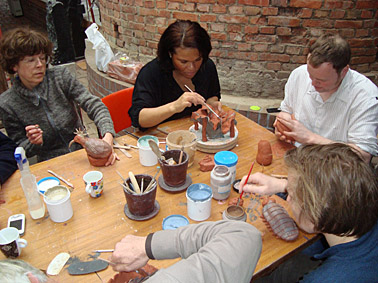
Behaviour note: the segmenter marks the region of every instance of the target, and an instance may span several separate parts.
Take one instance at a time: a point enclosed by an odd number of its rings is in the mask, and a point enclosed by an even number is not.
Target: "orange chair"
[[[124,89],[113,93],[103,98],[102,97],[102,102],[106,105],[110,113],[111,117],[113,121],[115,132],[117,133],[131,126],[132,124],[130,116],[129,117],[128,111],[132,104],[132,96],[134,87],[129,87],[131,88]]]

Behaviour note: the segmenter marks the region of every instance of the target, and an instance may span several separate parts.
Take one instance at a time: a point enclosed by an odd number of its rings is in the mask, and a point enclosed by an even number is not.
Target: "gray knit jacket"
[[[66,68],[62,67],[52,67],[47,70],[43,82],[31,90],[24,87],[19,78],[14,79],[12,88],[0,95],[0,116],[9,137],[25,149],[28,157],[37,155],[38,161],[46,160],[81,148],[79,144],[75,144],[69,149],[68,144],[74,137],[74,133],[75,129],[83,128],[82,122],[78,113],[77,104],[87,113],[90,119],[94,121],[102,136],[108,132],[115,135],[112,119],[107,108],[98,97],[91,94],[79,81],[74,78]],[[26,136],[25,126],[34,124],[38,124],[43,131],[43,145],[37,145],[31,144]]]

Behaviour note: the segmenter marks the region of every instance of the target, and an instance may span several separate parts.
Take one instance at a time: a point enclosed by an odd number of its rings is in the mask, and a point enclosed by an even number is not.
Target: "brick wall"
[[[102,19],[102,32],[110,43],[118,47],[124,48],[130,56],[145,63],[155,57],[159,37],[166,27],[177,19],[188,19],[199,22],[210,34],[213,47],[211,57],[216,63],[221,83],[222,93],[261,98],[282,98],[284,85],[291,71],[298,66],[305,63],[309,44],[323,32],[338,32],[348,40],[352,48],[353,56],[351,63],[352,68],[362,72],[378,84],[378,76],[377,47],[378,43],[377,0],[356,0],[352,1],[320,0],[179,0],[172,1],[148,0],[99,0]]]

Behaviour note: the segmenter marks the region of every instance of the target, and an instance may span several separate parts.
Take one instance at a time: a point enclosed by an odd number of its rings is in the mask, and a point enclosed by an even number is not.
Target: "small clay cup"
[[[165,184],[171,187],[178,187],[184,184],[186,180],[187,171],[188,165],[188,154],[185,152],[183,152],[181,164],[170,165],[165,161],[159,160],[159,163],[162,170],[163,177]],[[162,154],[165,158],[165,160],[172,158],[177,164],[182,150],[167,150]]]
[[[124,188],[123,189],[126,199],[128,207],[130,213],[136,216],[144,216],[148,215],[154,211],[157,187],[156,179],[155,183],[152,187],[147,193],[139,194],[135,193],[131,193]],[[143,174],[136,174],[135,177],[138,183],[139,187],[141,186],[142,177],[144,179],[143,183],[143,191],[146,189],[153,177],[151,175]],[[127,178],[126,182],[131,189],[132,185],[130,178]]]

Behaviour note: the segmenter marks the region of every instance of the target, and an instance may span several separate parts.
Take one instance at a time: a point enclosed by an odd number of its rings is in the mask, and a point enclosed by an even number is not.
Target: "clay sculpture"
[[[284,134],[284,131],[288,132],[292,132],[290,131],[292,130],[278,120],[276,120],[275,128],[283,135],[285,135],[286,139],[294,142],[296,140],[292,137],[290,137]],[[295,120],[294,113],[293,115],[292,113],[291,117],[294,121]]]
[[[215,166],[214,156],[207,155],[199,162],[200,170],[200,171],[204,172],[211,171]]]
[[[261,218],[270,231],[278,238],[280,238],[286,241],[293,241],[297,239],[299,232],[295,222],[289,215],[287,212],[280,204],[276,203],[274,199],[268,198],[262,202],[263,208]]]
[[[195,112],[193,112],[191,118],[194,122],[194,129],[198,131],[200,123],[202,126],[202,141],[206,142],[209,139],[213,139],[223,137],[226,133],[230,132],[230,136],[232,139],[235,135],[235,112],[230,110],[231,111],[221,111],[211,108],[220,116],[221,120],[213,113],[208,110],[204,105],[202,108]]]
[[[239,197],[233,197],[235,198],[231,198],[228,203],[229,206],[236,205],[237,205],[237,204]],[[238,205],[240,206],[243,206],[244,200],[242,199],[241,198]]]
[[[134,283],[141,282],[145,281],[142,279],[145,279],[153,275],[157,270],[155,267],[148,264],[145,265],[145,266],[135,271],[129,272],[120,272],[116,274],[113,278],[109,279],[107,283],[123,283],[127,282]]]
[[[273,158],[271,145],[269,141],[265,140],[260,140],[258,144],[258,150],[256,160],[260,165],[267,166],[271,164],[272,162],[272,158]]]
[[[76,130],[74,139],[69,144],[69,148],[73,142],[80,143],[86,151],[90,164],[94,166],[100,167],[105,165],[109,157],[112,153],[112,147],[108,143],[103,140],[98,138],[94,138],[86,137],[84,131]]]

